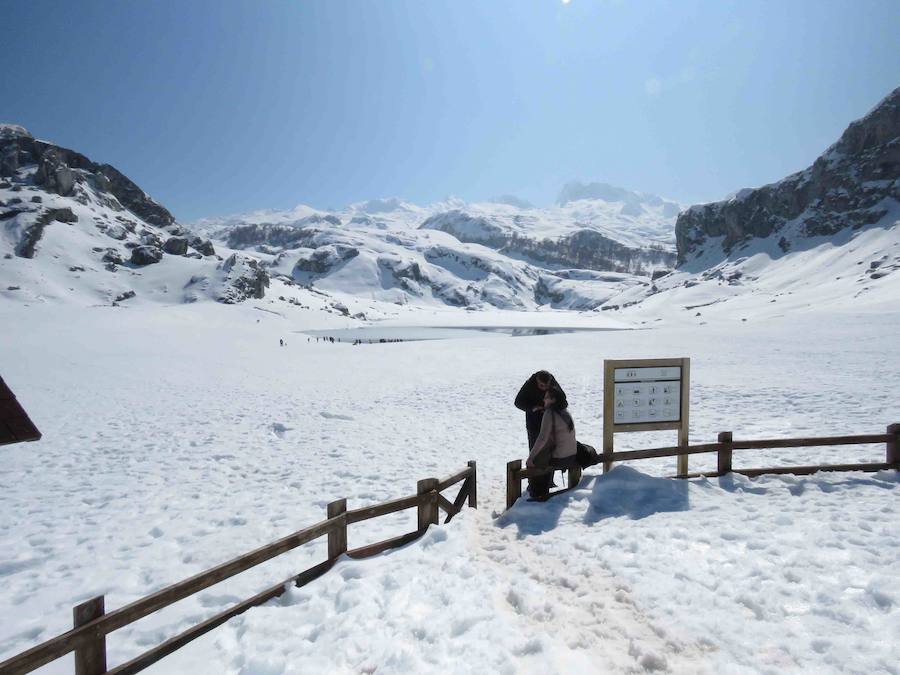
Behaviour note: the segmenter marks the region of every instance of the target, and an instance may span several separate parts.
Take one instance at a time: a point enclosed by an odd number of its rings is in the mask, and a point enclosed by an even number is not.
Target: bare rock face
[[[173,255],[186,255],[188,247],[188,242],[187,238],[181,237],[169,237],[163,246],[164,252]]]
[[[317,248],[308,254],[300,256],[295,265],[294,272],[307,272],[315,274],[326,274],[338,265],[359,255],[359,249],[350,246],[339,244],[328,244]]]
[[[23,153],[20,147],[20,138],[25,142],[33,141],[33,138],[29,132],[21,126],[9,124],[0,124],[0,177],[10,177],[15,175],[19,168],[20,164],[20,158]]]
[[[75,176],[72,170],[63,160],[59,151],[51,147],[43,153],[38,164],[38,169],[34,176],[35,183],[43,186],[46,190],[66,197],[71,194],[75,184]]]
[[[210,256],[215,255],[215,250],[212,242],[208,239],[203,240],[199,237],[194,237],[190,242],[190,246],[203,256]]]
[[[176,222],[170,212],[151,198],[133,182],[111,165],[95,163],[83,155],[72,150],[36,139],[21,126],[9,124],[0,124],[0,176],[13,175],[19,168],[28,164],[37,164],[34,182],[48,191],[64,196],[72,195],[76,184],[80,180],[90,181],[96,189],[110,193],[127,209],[148,223],[160,227],[170,227]]]
[[[160,249],[152,246],[137,246],[131,250],[131,263],[142,266],[158,263],[162,260],[163,253]]]
[[[116,264],[120,265],[124,263],[121,253],[115,248],[107,248],[102,258],[102,262]]]
[[[456,209],[434,215],[424,220],[419,229],[433,229],[447,232],[463,242],[480,244],[501,251],[518,254],[543,263],[600,271],[637,271],[647,267],[670,265],[674,262],[674,256],[669,250],[649,248],[632,248],[590,229],[579,230],[558,239],[538,239],[505,230],[488,217],[471,215],[461,210]]]
[[[7,177],[15,175],[19,168],[19,151],[17,143],[11,143],[5,147],[0,155],[0,176]]]
[[[829,236],[847,228],[856,229],[877,222],[887,213],[883,200],[900,200],[900,88],[897,88],[863,118],[850,124],[839,140],[809,167],[778,182],[755,189],[742,190],[730,200],[691,207],[679,216],[676,223],[676,241],[679,265],[703,252],[709,239],[722,237],[722,248],[727,255],[736,244],[747,240],[781,234],[779,244],[783,251],[790,250],[792,240],[817,236]]]
[[[33,224],[26,228],[16,248],[16,256],[27,258],[34,258],[37,246],[42,237],[47,226],[54,221],[69,223],[77,222],[77,217],[69,207],[56,209],[47,209],[41,212]]]
[[[258,261],[245,255],[235,253],[218,266],[225,276],[225,283],[222,291],[216,299],[220,302],[227,304],[234,304],[250,298],[262,299],[265,294],[265,289],[269,287],[270,280],[267,271],[260,266]]]

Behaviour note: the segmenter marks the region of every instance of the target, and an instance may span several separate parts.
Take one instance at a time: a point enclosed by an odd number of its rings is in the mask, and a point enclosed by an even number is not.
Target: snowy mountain
[[[868,227],[881,227],[892,224],[900,197],[900,88],[897,88],[864,117],[852,123],[837,142],[830,147],[808,168],[775,183],[755,189],[743,189],[726,201],[690,207],[678,217],[676,231],[679,262],[693,261],[709,253],[721,258],[738,251],[758,250],[774,242],[782,253],[814,246],[824,237],[830,237],[848,229],[855,232]]]
[[[209,239],[201,238],[176,222],[173,216],[113,166],[96,163],[72,150],[35,139],[23,127],[0,124],[0,292],[0,298],[25,302],[58,301],[93,304],[108,304],[153,297],[166,302],[191,302],[204,298],[231,303],[262,296],[269,278],[256,260],[237,253],[223,259]]]
[[[770,304],[769,314],[824,305],[895,302],[900,293],[900,91],[898,87],[863,118],[850,124],[838,141],[826,150],[809,168],[758,189],[743,189],[724,201],[690,207],[678,216],[676,227],[679,268],[647,288],[628,290],[614,300],[611,306],[626,307],[640,303],[647,309],[661,311],[665,305],[679,305],[698,322],[728,306],[747,308],[755,304]]]
[[[78,152],[35,139],[22,126],[4,125],[0,127],[0,216],[2,220],[0,286],[2,297],[26,302],[62,300],[90,304],[153,300],[175,303],[206,299],[229,303],[266,296],[301,307],[315,306],[340,313],[374,316],[390,311],[383,305],[437,305],[455,307],[530,310],[545,306],[562,309],[593,310],[626,288],[649,285],[650,274],[673,266],[673,218],[660,198],[644,198],[645,207],[625,213],[633,192],[608,190],[607,199],[587,198],[541,210],[508,195],[489,203],[470,204],[454,197],[426,208],[394,198],[368,200],[332,213],[301,205],[289,210],[264,210],[238,216],[202,219],[187,228],[113,166],[95,163]]]
[[[675,202],[601,183],[568,183],[553,206],[540,209],[509,195],[479,204],[451,198],[424,207],[395,198],[374,199],[331,211],[306,206],[203,219],[186,227],[112,166],[95,163],[76,152],[37,139],[15,125],[0,125],[0,254],[0,297],[25,302],[63,300],[84,304],[219,301],[227,304],[254,298],[351,317],[377,319],[396,315],[397,307],[533,310],[544,309],[618,311],[641,304],[641,313],[675,303],[700,322],[716,307],[739,307],[764,297],[768,313],[817,304],[888,300],[897,296],[900,262],[900,88],[844,133],[810,168],[762,188],[740,191],[726,201],[681,209]]]
[[[490,307],[525,310],[545,305],[566,309],[595,309],[622,290],[647,283],[652,272],[669,269],[674,261],[672,242],[673,217],[664,218],[660,209],[631,216],[620,215],[621,205],[597,200],[583,200],[560,207],[541,209],[510,204],[515,199],[508,197],[491,202],[472,204],[453,198],[424,208],[395,198],[358,203],[336,212],[319,211],[303,206],[284,212],[268,211],[201,221],[192,225],[228,247],[268,257],[274,275],[323,291],[400,304],[439,304],[471,308]]]

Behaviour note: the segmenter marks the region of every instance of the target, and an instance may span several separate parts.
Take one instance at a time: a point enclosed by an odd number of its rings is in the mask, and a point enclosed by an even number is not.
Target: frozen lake
[[[355,328],[331,330],[316,330],[296,331],[300,334],[315,337],[333,337],[343,342],[364,341],[407,341],[511,337],[526,337],[576,333],[583,332],[597,332],[631,330],[627,328],[615,327],[583,327],[487,325],[477,326],[384,326],[375,325]]]

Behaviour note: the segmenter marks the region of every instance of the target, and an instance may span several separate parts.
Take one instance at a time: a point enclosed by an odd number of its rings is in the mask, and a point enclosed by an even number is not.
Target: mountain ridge
[[[805,245],[804,239],[834,235],[848,227],[854,230],[878,224],[900,198],[900,86],[861,118],[852,122],[837,140],[807,168],[764,186],[739,190],[728,200],[692,206],[679,214],[675,229],[678,263],[682,264],[703,255],[708,244],[721,248],[720,257],[727,257],[742,246],[777,235],[779,248],[784,252]]]

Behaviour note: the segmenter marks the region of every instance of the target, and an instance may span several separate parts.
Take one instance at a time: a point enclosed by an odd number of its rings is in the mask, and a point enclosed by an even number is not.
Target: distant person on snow
[[[533,447],[541,428],[544,410],[544,394],[553,385],[565,396],[564,392],[552,374],[544,369],[532,374],[522,386],[515,399],[514,405],[525,412],[528,443],[529,450]]]
[[[284,346],[284,342],[283,339],[279,339],[280,346],[282,347]]]
[[[567,409],[568,405],[564,392],[557,386],[552,385],[544,392],[542,419],[538,435],[530,451],[525,467],[548,467],[565,470],[577,465],[577,446],[574,421]],[[549,495],[549,491],[552,480],[552,472],[542,475],[529,478],[528,490],[533,500],[544,501]]]

